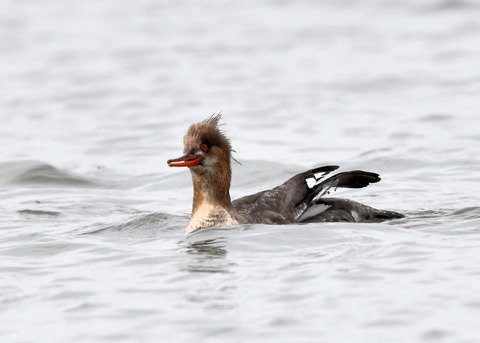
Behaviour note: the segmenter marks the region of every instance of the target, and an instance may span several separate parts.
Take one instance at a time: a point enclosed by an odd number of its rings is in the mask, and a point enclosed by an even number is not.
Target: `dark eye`
[[[208,145],[204,143],[200,145],[200,147],[202,151],[206,152],[208,149]]]

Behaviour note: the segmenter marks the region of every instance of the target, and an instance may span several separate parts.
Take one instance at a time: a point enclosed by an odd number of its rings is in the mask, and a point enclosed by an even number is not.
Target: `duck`
[[[277,224],[341,222],[380,221],[390,219],[403,218],[402,214],[394,211],[380,210],[349,199],[324,197],[330,189],[345,188],[362,188],[381,180],[378,174],[360,170],[346,171],[327,176],[340,167],[335,165],[317,167],[295,175],[279,186],[237,199],[232,201],[230,195],[232,172],[231,163],[235,160],[232,155],[232,144],[219,126],[222,114],[215,114],[200,122],[191,124],[183,138],[183,156],[166,161],[169,167],[186,167],[190,169],[193,186],[193,200],[191,217],[185,232],[191,233],[200,229],[215,227],[226,227],[247,224]]]

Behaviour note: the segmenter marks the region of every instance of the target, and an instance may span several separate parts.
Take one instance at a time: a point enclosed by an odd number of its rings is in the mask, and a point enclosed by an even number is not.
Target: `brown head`
[[[231,177],[231,154],[232,150],[230,142],[218,127],[219,122],[221,118],[221,114],[217,114],[201,122],[191,125],[184,136],[184,155],[179,158],[166,161],[170,167],[189,167],[192,174],[195,189],[204,194],[211,201],[215,201],[219,200],[223,202],[228,196],[228,202],[230,202],[229,192]],[[214,189],[218,194],[211,194]]]

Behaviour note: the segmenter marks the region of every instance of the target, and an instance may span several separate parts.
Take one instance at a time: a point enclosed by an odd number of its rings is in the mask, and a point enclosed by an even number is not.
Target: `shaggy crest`
[[[191,125],[184,136],[184,145],[185,151],[189,151],[193,147],[198,146],[203,143],[205,143],[210,146],[216,146],[224,151],[231,158],[232,147],[230,141],[218,127],[223,114],[219,113],[215,114],[201,122]]]

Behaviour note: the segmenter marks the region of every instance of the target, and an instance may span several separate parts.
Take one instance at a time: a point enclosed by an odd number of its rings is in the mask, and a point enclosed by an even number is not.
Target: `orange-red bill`
[[[183,156],[179,158],[173,159],[168,160],[167,162],[168,166],[173,167],[190,167],[198,165],[202,159],[202,156],[198,156],[192,155],[187,153]]]

